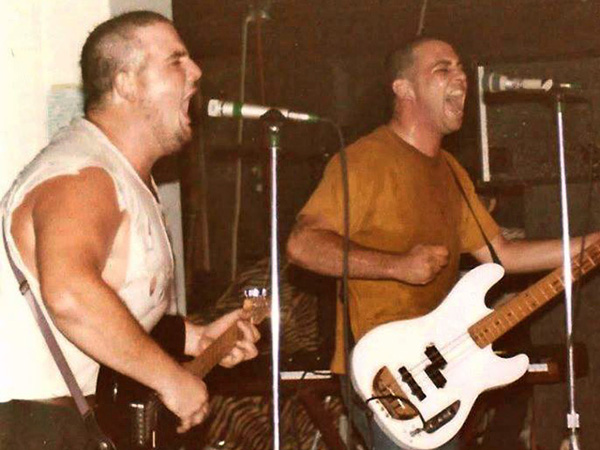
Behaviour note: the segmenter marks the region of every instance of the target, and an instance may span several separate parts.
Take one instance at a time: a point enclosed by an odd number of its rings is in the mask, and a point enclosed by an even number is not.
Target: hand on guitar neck
[[[221,317],[208,325],[201,325],[186,321],[186,339],[185,354],[189,356],[198,357],[205,351],[214,351],[212,348],[221,336],[225,335],[228,330],[237,326],[237,333],[230,332],[238,337],[233,346],[222,358],[219,362],[220,365],[230,368],[243,361],[254,358],[257,354],[257,350],[254,343],[258,341],[260,337],[260,333],[252,322],[252,313],[247,309],[238,309]]]
[[[252,315],[248,309],[237,309],[206,325],[196,324],[188,320],[185,321],[185,355],[195,357],[194,361],[182,364],[186,371],[174,392],[167,390],[159,393],[159,397],[166,407],[178,416],[181,422],[177,429],[180,434],[205,420],[209,412],[208,402],[209,395],[203,382],[198,383],[198,378],[202,378],[216,363],[229,368],[247,360],[254,358],[258,353],[255,343],[260,338],[260,334],[255,326],[251,322]],[[179,400],[183,392],[187,398],[195,398],[199,400],[199,406],[191,410],[187,407],[190,402],[182,403]]]
[[[99,409],[98,418],[113,440],[122,443],[121,447],[139,449],[162,448],[175,439],[175,427],[180,434],[202,422],[208,414],[208,393],[202,379],[217,363],[228,368],[256,356],[258,352],[254,344],[259,339],[260,335],[255,325],[268,315],[269,303],[265,297],[246,299],[244,308],[236,310],[206,325],[199,325],[185,319],[185,349],[177,350],[194,359],[181,363],[178,381],[155,392],[136,382],[105,367],[101,368],[97,393]],[[161,338],[169,338],[161,335],[154,336],[161,345]],[[166,409],[170,410],[175,416],[169,415]],[[161,403],[167,408],[160,409]],[[183,356],[173,354],[175,358]],[[180,333],[184,332],[181,324]]]

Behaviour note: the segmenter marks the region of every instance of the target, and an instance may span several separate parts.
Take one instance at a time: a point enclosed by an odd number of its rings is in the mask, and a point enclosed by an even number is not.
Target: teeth
[[[464,101],[465,96],[464,95],[464,91],[453,91],[448,93],[446,99],[446,103],[448,106],[450,111],[454,114],[461,114],[462,112]]]

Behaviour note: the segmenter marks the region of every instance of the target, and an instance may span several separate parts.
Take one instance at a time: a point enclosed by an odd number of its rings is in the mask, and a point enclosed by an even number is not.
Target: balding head
[[[89,35],[83,47],[80,60],[86,113],[102,106],[107,94],[113,89],[115,78],[119,72],[140,70],[143,66],[145,55],[136,34],[137,29],[159,23],[172,23],[169,19],[157,13],[149,11],[134,11],[113,18],[97,26]]]

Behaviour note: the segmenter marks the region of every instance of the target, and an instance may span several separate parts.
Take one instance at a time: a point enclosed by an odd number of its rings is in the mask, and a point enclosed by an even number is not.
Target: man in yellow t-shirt
[[[390,82],[394,97],[394,112],[390,121],[347,148],[350,206],[349,298],[351,330],[356,341],[375,326],[389,321],[412,318],[426,314],[438,306],[457,280],[460,253],[469,253],[482,263],[492,261],[491,255],[474,218],[474,214],[508,272],[527,272],[554,268],[562,264],[562,248],[560,240],[530,241],[509,241],[502,236],[497,225],[479,201],[466,172],[453,157],[441,148],[442,137],[461,128],[467,81],[460,60],[452,46],[443,41],[427,38],[418,38],[393,54],[389,62]],[[342,275],[343,247],[343,203],[339,154],[330,161],[318,187],[300,213],[287,245],[287,253],[291,262],[318,273],[338,277]],[[331,370],[341,374],[344,370],[341,303],[338,302],[335,354]],[[398,448],[374,426],[373,447],[377,450]],[[470,211],[456,183],[461,185],[474,212]],[[581,240],[573,240],[572,254],[579,252]],[[598,235],[586,239],[587,245],[596,240]]]

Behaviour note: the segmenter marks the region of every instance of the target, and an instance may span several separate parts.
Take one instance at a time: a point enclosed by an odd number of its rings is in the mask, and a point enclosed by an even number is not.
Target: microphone
[[[491,72],[485,74],[482,79],[482,85],[485,92],[492,93],[511,91],[526,91],[530,90],[535,91],[543,91],[548,92],[553,88],[554,84],[553,80],[511,78],[506,76]],[[561,84],[560,88],[566,89],[571,88],[571,85]]]
[[[224,101],[216,99],[212,99],[208,101],[207,110],[209,117],[228,117],[250,119],[259,119],[267,112],[272,109],[279,111],[285,118],[289,120],[309,122],[317,122],[322,119],[316,115],[305,113],[292,111],[282,108],[272,108],[267,106],[263,106],[244,103]]]

